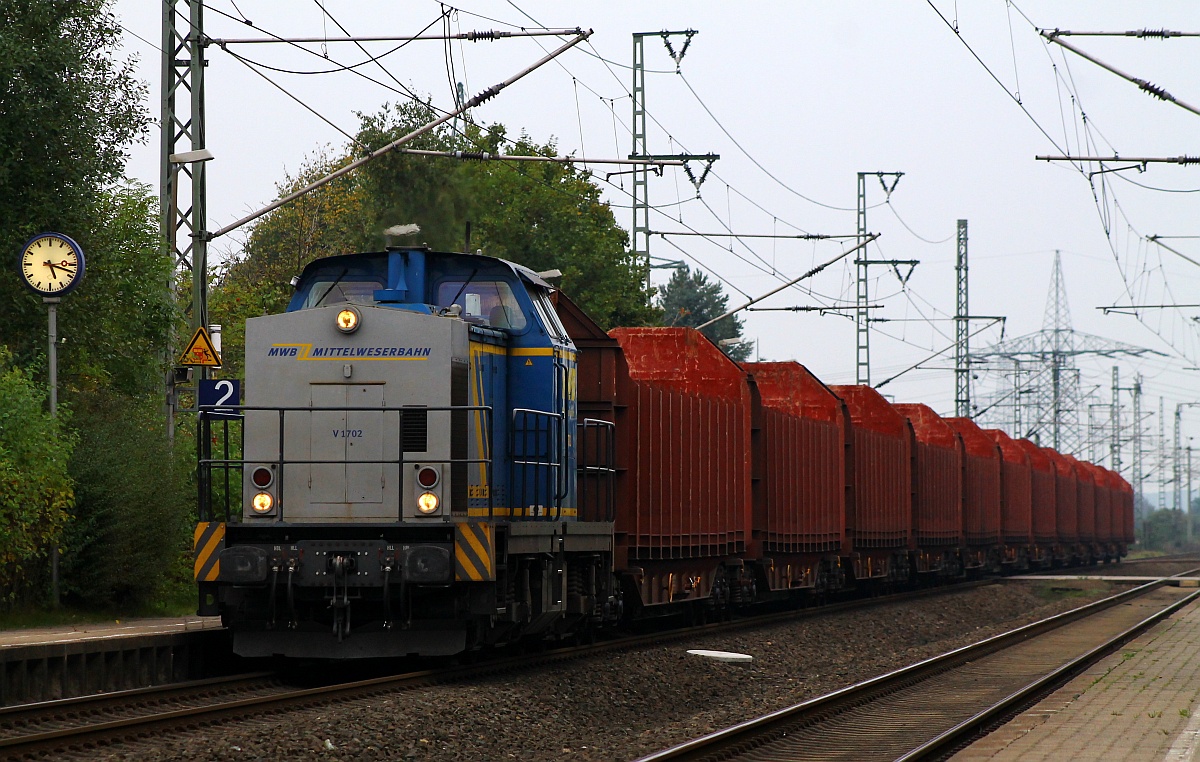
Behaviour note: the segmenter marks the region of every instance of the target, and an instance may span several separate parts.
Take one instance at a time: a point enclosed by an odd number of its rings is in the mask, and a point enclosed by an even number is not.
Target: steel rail
[[[963,664],[1000,651],[1145,594],[1168,583],[1166,577],[1129,590],[917,663],[765,715],[640,758],[637,762],[659,762],[736,757],[738,753],[762,746],[786,733],[786,728],[811,719],[836,715],[874,699],[949,671]],[[1197,599],[1198,591],[1176,602],[1183,605]],[[1130,630],[1126,630],[1120,637],[1126,637]]]

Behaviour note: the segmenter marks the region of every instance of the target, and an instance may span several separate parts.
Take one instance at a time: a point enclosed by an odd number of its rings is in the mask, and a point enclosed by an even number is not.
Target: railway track
[[[656,632],[599,643],[489,661],[485,663],[409,672],[382,677],[302,688],[273,673],[263,672],[164,686],[0,708],[0,758],[42,758],[93,755],[95,748],[228,721],[244,721],[246,717],[344,701],[540,666],[552,662],[583,658],[606,651],[679,641],[742,628],[751,628],[940,595],[952,595],[992,582],[982,581],[966,584],[832,604],[820,607],[663,632]]]
[[[937,758],[1062,683],[1144,629],[1200,596],[1157,581],[896,671],[889,673],[642,758],[639,762],[695,762],[701,760],[771,761],[776,760],[920,760]]]

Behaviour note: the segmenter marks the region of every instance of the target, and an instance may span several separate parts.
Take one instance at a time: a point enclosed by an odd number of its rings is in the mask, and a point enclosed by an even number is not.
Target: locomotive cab
[[[611,570],[611,524],[579,521],[575,504],[575,349],[551,306],[549,285],[527,268],[490,257],[409,249],[319,259],[306,267],[286,313],[247,320],[245,400],[241,441],[231,443],[236,457],[200,453],[201,524],[197,531],[197,569],[202,613],[219,613],[233,632],[235,652],[247,656],[349,657],[451,654],[479,645],[585,625],[601,614],[610,594],[599,581]],[[211,411],[200,410],[201,443],[212,443]]]

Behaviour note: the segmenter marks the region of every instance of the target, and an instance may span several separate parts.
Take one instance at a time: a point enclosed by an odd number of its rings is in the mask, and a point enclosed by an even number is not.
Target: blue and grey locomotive
[[[605,423],[577,421],[575,347],[555,312],[548,283],[527,268],[484,256],[395,247],[384,252],[328,257],[306,266],[287,312],[246,321],[245,405],[219,411],[200,409],[200,518],[195,539],[201,613],[220,614],[240,655],[336,658],[451,654],[482,645],[571,632],[620,617],[619,595],[613,588],[612,521],[580,521],[576,479],[577,448],[582,442],[611,443]],[[611,508],[587,513],[611,520]]]

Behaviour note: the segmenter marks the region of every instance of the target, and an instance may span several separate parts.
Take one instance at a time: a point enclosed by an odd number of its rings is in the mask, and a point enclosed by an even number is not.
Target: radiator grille
[[[428,448],[428,411],[418,407],[405,407],[402,412],[401,439],[401,450],[406,453],[415,452],[426,452]]]

